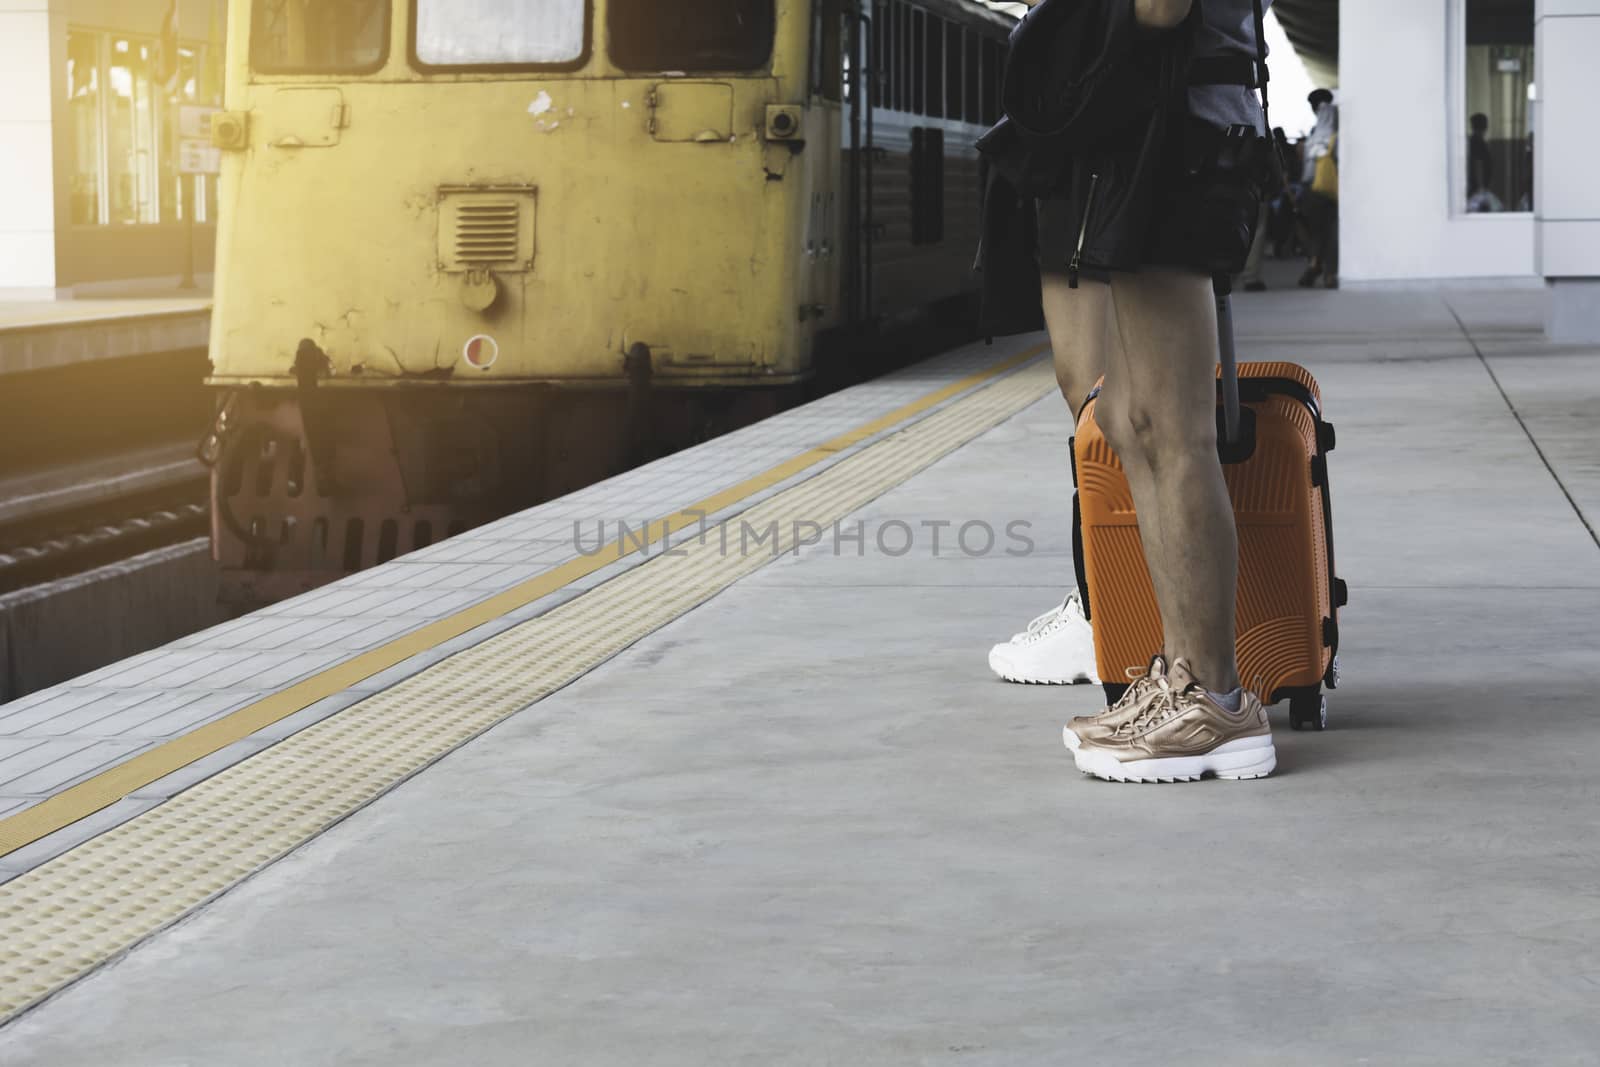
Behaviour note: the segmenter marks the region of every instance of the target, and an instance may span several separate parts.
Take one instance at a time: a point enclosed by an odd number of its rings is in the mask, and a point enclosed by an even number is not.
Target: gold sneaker
[[[1164,658],[1159,653],[1152,658],[1150,665],[1141,672],[1136,668],[1128,668],[1128,674],[1133,680],[1119,700],[1096,715],[1074,717],[1063,729],[1063,742],[1070,749],[1076,751],[1084,741],[1110,736],[1119,722],[1136,714],[1161,690],[1161,684],[1167,669]]]
[[[1134,714],[1114,719],[1107,734],[1097,730],[1093,738],[1084,737],[1073,753],[1078,770],[1106,780],[1142,782],[1194,781],[1209,773],[1225,779],[1265,778],[1275,768],[1276,760],[1268,719],[1257,695],[1243,690],[1237,713],[1219,705],[1195,679],[1184,660],[1176,660]]]

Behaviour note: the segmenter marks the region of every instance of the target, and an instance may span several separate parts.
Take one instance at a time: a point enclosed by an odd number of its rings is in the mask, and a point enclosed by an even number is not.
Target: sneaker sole
[[[1008,665],[1002,666],[992,653],[988,662],[992,671],[1004,681],[1021,684],[1054,685],[1099,684],[1099,679],[1091,672],[1078,672],[1070,677],[1063,675],[1050,676],[1025,674],[1014,669]]]
[[[1071,678],[1061,677],[1032,677],[998,671],[994,671],[998,677],[1007,682],[1022,684],[1041,685],[1060,685],[1099,684],[1098,679],[1090,675],[1084,674],[1079,674]]]
[[[1243,780],[1263,778],[1271,774],[1276,765],[1275,749],[1270,736],[1242,738],[1219,746],[1210,752],[1198,756],[1161,758],[1121,762],[1104,749],[1072,747],[1075,764],[1081,772],[1108,781],[1152,783],[1201,780],[1208,773],[1225,780]]]

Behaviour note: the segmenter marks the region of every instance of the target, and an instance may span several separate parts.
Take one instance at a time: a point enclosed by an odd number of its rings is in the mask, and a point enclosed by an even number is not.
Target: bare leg
[[[1111,288],[1103,283],[1083,280],[1077,289],[1070,288],[1066,275],[1047,273],[1042,276],[1043,311],[1052,349],[1058,384],[1075,421],[1089,392],[1105,371],[1106,355],[1111,339]]]
[[[1172,658],[1184,657],[1207,687],[1224,693],[1239,685],[1235,655],[1235,604],[1238,547],[1233,515],[1216,448],[1215,407],[1216,318],[1209,279],[1199,274],[1148,269],[1140,273],[1114,275],[1111,287],[1115,339],[1110,348],[1098,421],[1126,470],[1138,515],[1140,532],[1163,624],[1165,652]]]
[[[1259,208],[1255,235],[1248,253],[1244,269],[1238,280],[1242,286],[1263,285],[1264,281],[1262,274],[1262,267],[1268,240],[1269,205],[1264,198]]]

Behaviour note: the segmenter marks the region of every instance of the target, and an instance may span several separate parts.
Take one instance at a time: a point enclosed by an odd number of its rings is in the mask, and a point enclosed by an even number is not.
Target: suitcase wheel
[[[1290,698],[1289,707],[1291,727],[1297,731],[1307,730],[1324,731],[1327,725],[1327,706],[1326,697],[1319,690],[1305,693],[1298,693]]]
[[[1327,688],[1332,689],[1337,688],[1341,677],[1339,657],[1336,653],[1332,658],[1329,666],[1324,678],[1324,683]]]

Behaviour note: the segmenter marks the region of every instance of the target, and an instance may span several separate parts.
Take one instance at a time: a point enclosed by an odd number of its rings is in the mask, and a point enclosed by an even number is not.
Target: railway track
[[[207,472],[195,458],[190,442],[138,448],[113,458],[87,460],[0,479],[0,595],[64,578],[165,546],[204,536],[208,529]]]

